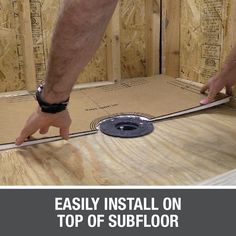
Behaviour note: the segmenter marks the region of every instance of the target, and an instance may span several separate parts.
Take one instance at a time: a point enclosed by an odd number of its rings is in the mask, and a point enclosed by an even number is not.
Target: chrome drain
[[[103,121],[99,124],[99,127],[102,133],[114,137],[128,138],[132,138],[141,137],[149,134],[153,132],[154,128],[153,124],[147,119],[142,117],[136,116],[118,116],[116,117],[107,119]]]

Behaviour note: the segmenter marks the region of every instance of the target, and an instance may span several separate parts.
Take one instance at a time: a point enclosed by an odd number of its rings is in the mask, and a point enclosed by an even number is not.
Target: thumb
[[[201,88],[200,92],[204,94],[209,88],[209,86],[210,85],[206,84]]]
[[[214,101],[217,95],[217,94],[216,90],[212,89],[210,89],[209,93],[207,98],[205,98],[199,102],[201,103],[199,104],[206,105]]]
[[[38,129],[38,127],[36,126],[26,126],[21,132],[21,133],[18,138],[17,138],[15,143],[16,145],[20,145],[30,136],[35,133]]]

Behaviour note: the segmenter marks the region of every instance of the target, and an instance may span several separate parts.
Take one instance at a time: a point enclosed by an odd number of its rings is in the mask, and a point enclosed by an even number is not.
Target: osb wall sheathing
[[[92,82],[107,81],[107,66],[106,68],[107,62],[106,42],[106,37],[105,35],[98,50],[95,55],[89,63],[84,70],[80,75],[78,81],[78,83],[87,83]]]
[[[181,33],[180,58],[180,71],[181,77],[204,83],[211,77],[219,71],[223,63],[233,44],[233,40],[231,37],[231,31],[234,30],[230,25],[234,16],[236,13],[232,11],[233,0],[181,0],[181,20],[180,29]]]
[[[30,0],[31,19],[32,31],[33,42],[34,56],[37,82],[44,80],[49,52],[53,30],[52,30],[55,24],[59,10],[60,4],[60,0]]]
[[[145,40],[145,0],[120,0],[120,17],[121,23],[120,25],[121,55],[122,78],[142,77],[146,75]],[[57,17],[58,9],[59,11],[60,0],[31,0],[32,16],[32,24],[35,46],[35,51],[37,78],[38,80],[42,80],[45,75],[46,63],[50,46],[51,39],[53,28]],[[79,77],[78,83],[84,83],[102,81],[107,81],[107,49],[106,34],[101,43],[101,45],[96,54]],[[33,9],[36,9],[38,19],[35,20]],[[34,30],[36,28],[36,37],[34,34]],[[42,38],[39,40],[36,38]],[[34,24],[35,21],[36,26]]]
[[[17,7],[21,0],[12,0],[10,1],[0,0],[0,72],[0,92],[21,90],[26,89],[24,74],[23,44],[21,38],[22,29],[20,29],[19,17],[22,13]],[[121,45],[121,78],[143,77],[147,75],[146,45],[147,35],[147,27],[145,15],[145,0],[120,0],[120,28],[118,37]],[[53,31],[62,0],[29,0],[30,4],[30,14],[32,27],[33,50],[33,54],[36,72],[37,83],[41,82],[45,77],[47,63]],[[107,59],[108,54],[107,47],[108,38],[105,34],[100,47],[92,60],[78,78],[78,83],[84,83],[108,80]]]
[[[145,26],[146,28],[145,19],[145,0],[120,0],[121,6],[120,11],[121,29],[120,33],[121,37],[121,64],[122,78],[126,78],[139,77],[146,76],[146,60],[145,53],[146,55],[145,48]]]
[[[34,45],[34,52],[36,68],[36,72],[37,82],[42,81],[45,77],[47,63],[53,31],[60,8],[61,0],[30,0],[31,4],[31,11],[32,29]],[[106,54],[105,39],[103,39],[101,46],[92,60],[81,74],[78,79],[78,83],[86,83],[91,82],[102,81],[106,80]]]
[[[25,85],[23,69],[23,60],[22,49],[19,20],[19,10],[18,1],[12,0],[11,1],[7,0],[0,0],[0,92],[12,91],[25,89]]]

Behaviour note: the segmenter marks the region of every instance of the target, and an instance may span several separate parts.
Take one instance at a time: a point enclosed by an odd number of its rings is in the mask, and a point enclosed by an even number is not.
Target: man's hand
[[[201,92],[202,93],[204,93],[209,90],[208,97],[199,102],[203,105],[205,105],[214,101],[218,93],[225,87],[226,89],[226,94],[230,96],[234,95],[233,94],[232,87],[236,81],[236,76],[228,76],[228,78],[223,78],[219,76],[213,76],[207,83],[207,84],[202,87]]]
[[[61,9],[54,31],[48,61],[44,90],[42,95],[43,101],[44,101],[50,104],[60,103],[69,97],[72,88],[78,78],[78,76],[94,55],[99,46],[111,17],[119,0],[89,0],[64,0]],[[42,113],[39,107],[38,110],[31,115],[20,135],[16,140],[16,145],[20,145],[30,136],[39,130],[41,134],[47,133],[50,126],[58,127],[60,130],[60,135],[65,139],[69,139],[69,128],[71,123],[71,119],[67,110],[54,114]]]
[[[54,114],[45,113],[41,112],[40,108],[38,108],[29,118],[26,123],[25,126],[21,132],[20,136],[16,139],[16,145],[20,145],[29,137],[38,131],[38,129],[41,134],[46,134],[48,131],[50,126],[56,127],[60,129],[60,135],[62,138],[67,140],[69,137],[69,128],[71,124],[71,119],[68,110],[65,110],[61,112]]]

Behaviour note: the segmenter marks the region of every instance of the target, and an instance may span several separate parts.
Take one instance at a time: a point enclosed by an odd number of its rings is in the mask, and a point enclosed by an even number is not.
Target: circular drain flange
[[[151,133],[154,129],[154,127],[152,123],[146,119],[141,117],[135,116],[117,116],[119,117],[110,118],[105,120],[101,122],[99,127],[100,127],[101,132],[107,135],[115,137],[128,138],[132,138],[144,136]]]

